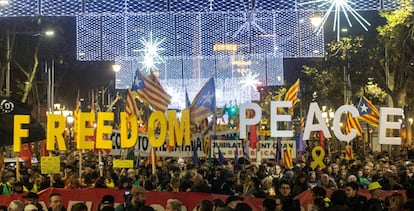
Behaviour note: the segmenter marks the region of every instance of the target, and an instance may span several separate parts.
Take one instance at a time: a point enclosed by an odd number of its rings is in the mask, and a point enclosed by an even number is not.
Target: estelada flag
[[[354,157],[353,150],[351,145],[346,145],[345,150],[345,156],[346,160],[350,160],[354,159]]]

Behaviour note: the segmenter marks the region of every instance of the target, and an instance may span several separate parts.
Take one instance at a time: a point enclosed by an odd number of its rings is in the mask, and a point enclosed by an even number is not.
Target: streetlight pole
[[[11,54],[10,37],[10,33],[8,29],[6,31],[6,82],[5,80],[6,86],[6,96],[9,97],[10,97],[10,66]]]
[[[41,33],[31,32],[10,32],[8,28],[6,31],[6,67],[5,88],[6,96],[9,97],[11,96],[10,83],[11,85],[11,61],[12,45],[10,35],[13,33],[14,35],[17,34],[30,34],[33,36],[42,36],[43,34],[47,36],[52,36],[54,35],[54,31],[49,31],[51,30]]]

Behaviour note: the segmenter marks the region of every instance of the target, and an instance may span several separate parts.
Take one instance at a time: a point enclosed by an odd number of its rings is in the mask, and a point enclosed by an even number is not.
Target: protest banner
[[[157,156],[162,157],[192,157],[194,148],[193,144],[187,146],[185,145],[172,147],[171,149],[167,147],[168,140],[168,136],[166,142],[162,146],[157,148]],[[149,156],[151,148],[148,136],[143,134],[139,134],[137,141],[134,147],[134,153],[136,156],[140,153],[140,156]],[[120,137],[121,135],[119,130],[113,130],[110,138],[112,141],[112,148],[109,154],[112,155],[121,155],[123,152],[120,143]],[[196,141],[196,145],[197,152],[199,157],[205,157],[203,140],[201,136],[199,136],[193,141]]]
[[[231,159],[235,157],[235,150],[237,145],[238,149],[239,157],[243,157],[243,145],[242,140],[213,140],[211,146],[210,152],[212,157],[218,157],[218,149],[219,147],[224,157],[224,158]],[[259,147],[256,149],[249,148],[249,159],[256,159],[258,153],[260,153],[262,159],[273,159],[276,157],[277,147],[277,142],[272,140],[264,140],[259,142]],[[296,140],[289,140],[287,141],[282,141],[282,150],[285,150],[287,145],[289,145],[292,151],[292,158],[296,158]]]
[[[103,196],[108,194],[114,196],[115,200],[115,206],[116,206],[125,202],[124,196],[125,190],[101,188],[96,188],[76,190],[70,189],[48,188],[38,193],[39,197],[39,203],[45,208],[42,210],[47,210],[48,203],[48,196],[52,193],[56,192],[62,194],[63,206],[70,210],[72,205],[78,202],[84,202],[87,206],[89,211],[94,210],[98,210],[99,203]],[[193,210],[202,200],[207,199],[211,200],[214,199],[219,198],[225,201],[228,195],[215,194],[192,192],[165,192],[149,191],[146,196],[145,204],[147,205],[165,208],[166,202],[169,199],[177,199],[181,201],[185,210]],[[301,210],[307,211],[312,210],[312,205],[313,199],[311,190],[306,190],[294,198],[300,200]],[[14,194],[0,195],[0,204],[7,205],[14,200],[19,200],[24,201],[23,197],[26,193],[22,194]],[[256,198],[245,196],[241,196],[244,198],[244,202],[250,205],[255,210],[261,210],[262,198]],[[401,190],[397,191],[383,191],[382,198],[383,199],[396,192],[401,192],[405,197],[405,190]],[[357,193],[370,198],[369,190],[361,190]],[[332,189],[327,189],[328,196],[330,196],[334,190]]]
[[[116,206],[125,202],[124,194],[125,190],[101,188],[96,188],[76,190],[71,189],[49,188],[38,193],[39,199],[39,203],[45,208],[42,210],[47,210],[48,203],[48,196],[52,193],[59,193],[62,195],[63,205],[67,210],[71,210],[72,205],[79,202],[84,202],[87,206],[89,211],[94,210],[98,210],[98,206],[103,196],[108,194],[114,196]],[[165,192],[149,191],[146,196],[145,205],[155,206],[164,209],[168,199],[177,199],[182,202],[184,210],[192,211],[203,199],[214,199],[219,198],[225,201],[228,196],[227,195],[191,192]],[[26,193],[24,194],[16,194],[0,195],[0,205],[8,205],[11,201],[16,200],[24,201],[23,197]],[[244,197],[244,202],[253,207],[253,210],[261,210],[261,203],[263,199],[261,199],[250,197]]]

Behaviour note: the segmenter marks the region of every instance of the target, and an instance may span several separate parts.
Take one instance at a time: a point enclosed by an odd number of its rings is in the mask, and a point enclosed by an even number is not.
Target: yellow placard
[[[133,162],[133,160],[128,160],[114,159],[113,162],[113,168],[132,168],[134,167]]]
[[[44,156],[46,157],[41,157],[41,173],[44,174],[49,174],[60,173],[60,157],[54,156],[55,157],[49,156]]]

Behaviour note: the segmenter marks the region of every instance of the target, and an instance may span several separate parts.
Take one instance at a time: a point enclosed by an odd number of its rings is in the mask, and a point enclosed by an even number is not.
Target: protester
[[[13,200],[12,203],[11,201],[8,207],[8,211],[24,211],[24,205],[21,201],[17,200]]]
[[[246,203],[242,202],[241,202],[239,203],[238,203],[234,209],[234,210],[239,211],[253,211],[252,207]]]
[[[179,200],[175,199],[168,199],[165,207],[165,211],[181,211],[182,204]]]
[[[404,196],[400,193],[393,193],[392,195],[388,196],[385,200],[384,205],[387,209],[385,210],[390,211],[402,211],[404,210],[405,202]]]
[[[380,211],[384,210],[384,206],[383,202],[381,198],[382,192],[382,186],[378,183],[380,182],[374,182],[369,184],[368,189],[370,191],[371,197],[367,202],[366,211]]]
[[[262,211],[275,211],[276,207],[276,203],[274,199],[271,198],[267,198],[263,200],[262,205]]]
[[[345,189],[347,201],[347,205],[355,211],[363,211],[366,205],[367,199],[367,198],[363,196],[358,194],[358,192],[359,188],[357,183],[355,182],[350,182],[345,185]]]
[[[239,196],[233,195],[228,197],[227,196],[226,202],[226,206],[231,208],[234,209],[238,203],[243,202],[244,200],[244,198]]]
[[[28,192],[27,194],[23,196],[24,201],[25,205],[27,205],[31,204],[36,206],[39,211],[42,211],[43,209],[42,205],[38,203],[38,196],[37,194],[32,192]]]
[[[63,206],[62,201],[62,195],[58,193],[54,192],[56,193],[51,193],[48,198],[49,200],[49,206],[48,211],[66,211],[66,208]]]
[[[125,203],[118,206],[115,210],[118,211],[133,211],[138,210],[142,207],[144,206],[147,192],[143,187],[139,186],[136,186],[131,189],[130,194],[126,195],[126,201]]]
[[[15,178],[14,174],[9,174],[6,178],[6,182],[2,184],[2,194],[8,194],[15,193],[14,188],[14,186],[16,182],[16,176]]]
[[[330,207],[325,210],[329,211],[352,211],[352,210],[346,203],[346,192],[343,190],[334,190],[331,196],[331,203],[332,203]]]
[[[281,211],[284,210],[283,206],[282,197],[280,196],[276,196],[274,197],[275,203],[275,209],[273,210],[277,211]]]
[[[24,210],[25,211],[38,211],[38,209],[35,205],[31,204],[27,204],[29,205],[25,205]]]
[[[214,207],[213,202],[210,200],[204,199],[206,200],[202,200],[199,205],[197,211],[213,211]]]
[[[407,210],[414,211],[414,186],[410,187],[406,190],[406,192],[407,201],[405,205],[405,210]]]
[[[88,209],[85,203],[81,202],[79,202],[73,205],[72,206],[70,211],[88,211]]]
[[[321,186],[316,186],[312,188],[312,194],[314,202],[314,205],[318,207],[320,209],[324,208],[328,208],[331,204],[331,202],[329,198],[327,197],[327,193],[325,188]]]
[[[98,211],[102,211],[104,209],[102,208],[108,207],[107,209],[108,211],[108,208],[112,208],[113,210],[115,209],[114,206],[115,200],[113,196],[111,195],[104,195],[102,199],[99,204]]]
[[[279,193],[282,198],[282,200],[283,208],[286,210],[296,211],[300,211],[300,204],[298,200],[294,199],[293,198],[290,193],[291,193],[291,185],[289,181],[285,180],[281,180],[279,185]]]

